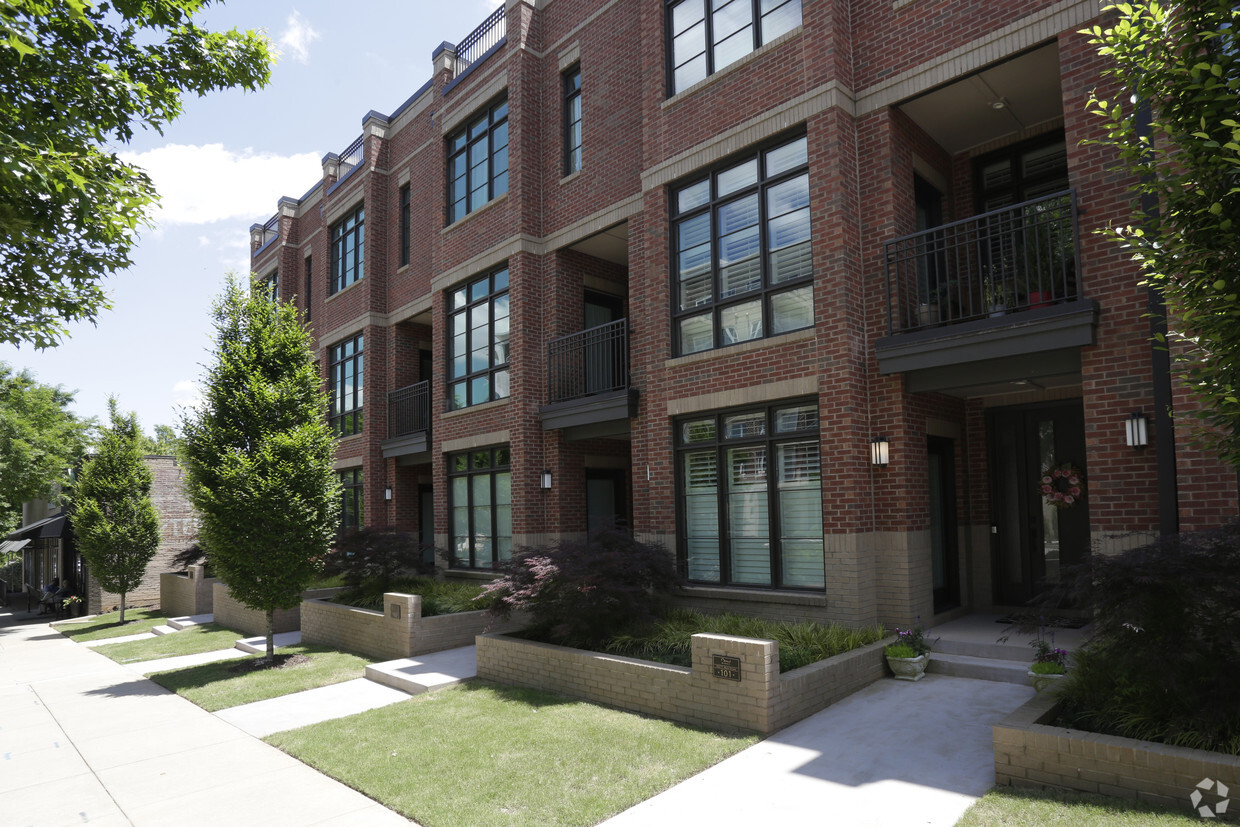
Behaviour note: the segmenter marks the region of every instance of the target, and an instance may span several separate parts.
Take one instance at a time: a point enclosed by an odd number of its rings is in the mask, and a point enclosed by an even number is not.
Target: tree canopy
[[[141,584],[146,568],[158,549],[160,538],[158,515],[151,500],[152,474],[142,460],[141,441],[143,437],[134,414],[120,415],[115,398],[109,400],[110,426],[104,429],[95,454],[85,462],[74,484],[71,511],[78,547],[93,576],[105,590],[120,594],[120,623],[125,623],[126,595]]]
[[[18,527],[21,517],[21,504],[27,500],[48,498],[55,483],[66,480],[66,471],[81,458],[95,423],[93,419],[82,420],[69,409],[75,397],[61,387],[41,384],[27,371],[15,372],[8,364],[0,363],[0,527],[7,531]]]
[[[1156,212],[1137,212],[1131,225],[1112,229],[1143,268],[1145,282],[1162,293],[1168,303],[1169,342],[1179,373],[1198,399],[1199,436],[1228,462],[1240,466],[1240,112],[1240,8],[1231,0],[1187,0],[1164,5],[1156,2],[1121,3],[1109,7],[1110,20],[1085,32],[1111,62],[1104,74],[1122,90],[1113,97],[1096,91],[1090,101],[1092,111],[1106,119],[1106,137],[1099,142],[1117,149],[1120,168],[1133,176],[1133,190],[1158,206]]]
[[[213,569],[238,601],[267,613],[267,659],[273,657],[273,610],[296,607],[332,541],[339,522],[340,484],[333,467],[336,440],[327,423],[327,399],[310,341],[293,304],[270,301],[231,277],[213,312],[216,334],[213,364],[208,367],[203,405],[183,415],[182,440],[188,496],[200,515],[199,540]]]
[[[105,275],[128,266],[137,231],[157,197],[147,173],[119,159],[109,145],[129,141],[138,127],[158,130],[182,112],[182,95],[236,87],[253,90],[267,84],[272,59],[266,37],[252,31],[211,32],[198,25],[192,17],[211,0],[117,0],[93,3],[88,0],[0,0],[0,342],[48,347],[57,344],[67,321],[92,320],[110,304],[100,282]]]

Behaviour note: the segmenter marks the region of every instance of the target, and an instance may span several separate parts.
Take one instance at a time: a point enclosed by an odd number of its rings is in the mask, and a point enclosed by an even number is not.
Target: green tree
[[[165,425],[154,425],[154,437],[149,436],[144,433],[140,435],[140,447],[143,454],[147,455],[178,456],[180,438],[173,426]]]
[[[204,403],[182,419],[182,442],[189,498],[200,514],[199,540],[214,570],[237,600],[267,614],[267,660],[273,658],[273,611],[297,606],[330,546],[339,520],[340,488],[333,466],[336,441],[327,424],[327,400],[309,337],[299,320],[295,305],[262,299],[232,276],[214,310],[215,335],[214,362],[207,371]]]
[[[192,19],[210,0],[120,0],[92,3],[82,0],[0,0],[0,342],[54,346],[66,331],[65,321],[91,320],[110,304],[99,282],[108,273],[128,267],[136,233],[157,197],[147,173],[120,160],[108,145],[129,142],[137,126],[158,130],[181,113],[183,92],[199,94],[236,86],[253,91],[268,83],[271,61],[267,37],[251,31],[210,32]]]
[[[94,424],[94,419],[82,420],[69,409],[75,397],[61,387],[41,384],[27,371],[15,372],[8,364],[0,363],[0,528],[11,531],[20,524],[22,503],[27,500],[48,498],[55,483],[65,481],[67,469],[73,466],[83,454]]]
[[[140,446],[143,436],[133,413],[121,415],[114,397],[109,399],[110,426],[103,430],[96,454],[85,462],[75,482],[71,497],[71,513],[78,547],[92,574],[106,590],[120,595],[120,623],[125,623],[126,595],[140,584],[150,561],[157,551],[160,540],[158,516],[150,497],[152,474],[143,461]]]
[[[1160,291],[1167,303],[1170,343],[1179,373],[1198,399],[1199,437],[1229,462],[1240,466],[1240,245],[1236,242],[1240,226],[1240,8],[1231,0],[1188,0],[1165,5],[1154,2],[1121,3],[1107,8],[1115,17],[1085,32],[1111,62],[1104,75],[1115,84],[1114,94],[1095,91],[1090,102],[1092,111],[1106,119],[1106,137],[1097,142],[1117,149],[1119,168],[1133,176],[1133,190],[1158,209],[1135,214],[1132,225],[1112,230],[1143,268],[1145,283]]]

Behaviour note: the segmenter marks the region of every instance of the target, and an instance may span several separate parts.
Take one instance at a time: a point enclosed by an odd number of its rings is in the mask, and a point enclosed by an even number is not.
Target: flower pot
[[[924,677],[928,661],[928,655],[924,654],[913,658],[905,658],[886,656],[887,662],[897,680],[918,681]]]
[[[1063,673],[1037,673],[1028,669],[1027,674],[1035,691],[1041,693],[1054,690],[1058,681],[1067,676]]]
[[[1028,300],[1030,307],[1034,309],[1049,306],[1053,300],[1053,293],[1048,290],[1043,291],[1033,291],[1028,294]]]
[[[990,306],[989,311],[989,317],[999,317],[1006,314],[1006,304],[995,304]]]
[[[916,320],[919,327],[923,327],[937,325],[940,321],[940,310],[938,304],[932,303],[925,303],[917,305]]]

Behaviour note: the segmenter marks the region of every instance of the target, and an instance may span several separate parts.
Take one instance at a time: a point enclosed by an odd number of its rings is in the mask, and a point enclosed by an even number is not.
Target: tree
[[[1096,26],[1086,32],[1112,62],[1104,74],[1120,88],[1113,99],[1097,91],[1091,97],[1091,110],[1106,119],[1106,137],[1097,142],[1118,151],[1118,166],[1134,178],[1133,190],[1157,210],[1143,210],[1130,225],[1112,230],[1143,268],[1145,282],[1166,297],[1170,331],[1167,337],[1181,375],[1198,400],[1199,436],[1226,461],[1240,466],[1240,245],[1236,242],[1240,226],[1240,8],[1231,0],[1187,0],[1166,5],[1153,2],[1122,3],[1107,8],[1117,15],[1108,27]]]
[[[81,420],[69,409],[75,397],[61,387],[40,384],[28,371],[15,372],[6,363],[0,363],[0,528],[11,531],[20,524],[22,503],[27,500],[48,498],[55,482],[67,480],[66,470],[74,465],[84,452],[95,420]]]
[[[99,282],[105,274],[128,267],[137,229],[158,197],[146,172],[119,159],[107,145],[130,140],[137,126],[159,130],[182,112],[181,95],[235,87],[254,90],[268,83],[271,61],[267,38],[252,31],[211,32],[194,23],[193,16],[211,0],[155,0],[88,3],[84,0],[0,0],[0,342],[54,346],[66,330],[66,321],[93,319],[110,304]]]
[[[215,572],[238,601],[267,613],[267,660],[274,658],[273,611],[297,606],[331,544],[338,524],[341,494],[334,468],[335,439],[327,423],[327,400],[309,338],[293,305],[256,296],[231,275],[222,297],[215,305],[215,362],[207,372],[205,400],[199,409],[185,413],[181,427],[188,495],[201,517],[199,539]]]
[[[149,436],[144,433],[140,435],[140,447],[143,454],[166,456],[177,456],[179,448],[180,439],[173,426],[158,424],[154,426],[154,437]]]
[[[120,594],[120,624],[125,622],[126,595],[141,583],[148,564],[158,549],[160,538],[158,515],[150,498],[152,474],[143,461],[140,446],[143,436],[134,414],[120,414],[115,397],[109,399],[110,427],[104,429],[95,455],[84,464],[73,487],[71,513],[78,547],[92,574],[106,590]]]

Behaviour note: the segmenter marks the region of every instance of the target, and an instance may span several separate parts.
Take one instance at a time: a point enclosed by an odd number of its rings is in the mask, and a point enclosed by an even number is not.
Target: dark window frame
[[[497,387],[501,374],[508,383],[511,368],[510,347],[511,316],[509,270],[506,265],[474,277],[449,289],[445,296],[446,333],[445,402],[447,411],[458,410],[510,397],[512,387],[507,383],[506,392],[499,394]],[[472,364],[472,355],[480,348],[474,341],[474,331],[481,328],[471,324],[475,309],[486,305],[487,315],[485,326],[487,341],[487,366],[474,370]],[[505,358],[502,362],[497,358],[498,336],[496,323],[501,318],[507,329],[502,340]],[[487,376],[488,399],[475,399],[475,380]],[[464,404],[456,404],[456,388],[459,384],[464,387]],[[459,357],[465,360],[463,372],[458,374],[454,360]],[[496,314],[496,305],[501,298],[508,314]],[[465,336],[464,353],[456,350],[461,335]],[[476,293],[474,289],[486,281],[486,293]],[[463,319],[463,333],[459,333],[456,321],[458,317]]]
[[[330,253],[330,265],[328,283],[328,295],[331,296],[364,278],[365,242],[365,216],[363,202],[332,225],[329,235]]]
[[[802,0],[786,0],[762,14],[762,0],[734,0],[719,4],[720,8],[712,11],[713,0],[665,0],[665,79],[667,96],[671,97],[701,82],[798,26],[803,25],[804,19]],[[714,39],[715,20],[714,15],[734,3],[750,6],[750,48],[716,67],[716,47],[728,40],[733,36],[740,37],[739,32],[716,43]],[[689,59],[676,63],[676,39],[674,11],[678,6],[701,5],[704,15],[700,23],[703,27],[704,51],[696,53]],[[763,30],[764,20],[782,9],[787,9],[791,3],[798,7],[800,21],[796,25],[768,36]],[[685,84],[684,88],[676,88],[676,69],[696,60],[699,56],[704,58],[706,70],[703,76]],[[682,36],[700,24],[695,23],[683,29]]]
[[[312,298],[313,276],[313,254],[305,256],[304,281],[304,296],[305,318],[308,323],[312,318]]]
[[[448,493],[448,509],[449,567],[458,569],[491,570],[500,562],[510,559],[512,551],[512,501],[511,492],[512,474],[510,446],[500,445],[447,454],[445,463]],[[501,520],[498,481],[501,476],[507,477],[508,493],[508,534],[501,534]],[[456,513],[458,507],[465,508],[468,521],[466,543],[467,556],[459,555]],[[474,480],[484,476],[488,478],[489,499],[486,504],[474,503]],[[480,535],[491,539],[491,560],[489,564],[480,564],[478,539]],[[485,507],[489,512],[488,534],[479,535],[475,517]],[[463,506],[455,501],[455,480],[466,479],[465,489],[467,501]],[[503,538],[507,538],[507,550],[501,549],[498,542]],[[485,455],[486,465],[479,467],[477,462]]]
[[[987,201],[1003,193],[1011,193],[1005,205],[1015,205],[1050,192],[1067,189],[1070,183],[1066,152],[1067,148],[1065,131],[1061,128],[978,155],[972,161],[971,171],[974,187],[974,212],[979,214],[1003,207],[997,205],[986,209]],[[1027,153],[1061,144],[1065,151],[1063,165],[1040,175],[1024,176],[1021,166],[1021,160]],[[998,161],[1007,161],[1012,175],[1010,185],[985,188],[983,169]],[[1029,195],[1030,190],[1045,191]]]
[[[410,184],[405,184],[399,188],[399,267],[407,266],[410,262],[411,230],[411,197]]]
[[[361,528],[365,526],[364,513],[364,485],[363,468],[340,469],[337,474],[341,484],[341,529]]]
[[[268,276],[264,278],[262,283],[264,296],[270,301],[275,302],[279,302],[279,269],[277,268],[272,270]]]
[[[446,158],[445,177],[446,223],[450,225],[464,218],[489,202],[507,193],[509,172],[508,102],[507,91],[474,113],[459,127],[447,136],[445,143]],[[475,195],[482,186],[474,180],[476,163],[471,164],[471,150],[485,141],[486,178],[484,192],[480,200],[475,201]],[[463,176],[465,189],[462,197],[454,197],[455,183]],[[461,175],[454,175],[457,159],[464,159],[464,167]],[[503,168],[499,172],[496,160],[502,152]],[[456,214],[457,204],[463,204],[463,211]]]
[[[330,400],[329,423],[338,437],[343,437],[361,433],[363,424],[364,390],[364,335],[359,333],[328,348],[329,372],[329,394]],[[345,409],[346,400],[352,398],[354,405]],[[351,365],[352,371],[347,370]]]
[[[580,171],[583,167],[583,115],[582,76],[580,64],[576,63],[562,73],[564,136],[564,176]],[[572,111],[575,102],[576,114]]]
[[[678,356],[711,351],[761,340],[803,329],[811,329],[817,321],[813,311],[814,249],[812,201],[801,209],[809,209],[810,226],[808,238],[810,261],[808,274],[776,283],[771,282],[769,221],[766,193],[804,175],[812,198],[812,185],[809,180],[808,136],[802,129],[761,143],[674,183],[668,188],[669,232],[669,269],[673,354]],[[755,193],[758,197],[758,248],[759,288],[722,296],[721,282],[719,208],[739,202]],[[704,214],[709,215],[711,300],[680,309],[679,247],[678,227]],[[773,332],[772,298],[805,286],[810,288],[810,321],[804,326]],[[762,335],[724,343],[721,314],[725,309],[752,302],[756,298],[761,301]],[[681,340],[681,321],[707,312],[711,313],[711,346],[687,351]],[[806,162],[768,176],[765,160],[768,153],[799,142],[806,141]],[[757,161],[757,181],[718,196],[719,176],[751,160]],[[707,200],[682,212],[678,210],[677,195],[706,181],[709,194]]]

